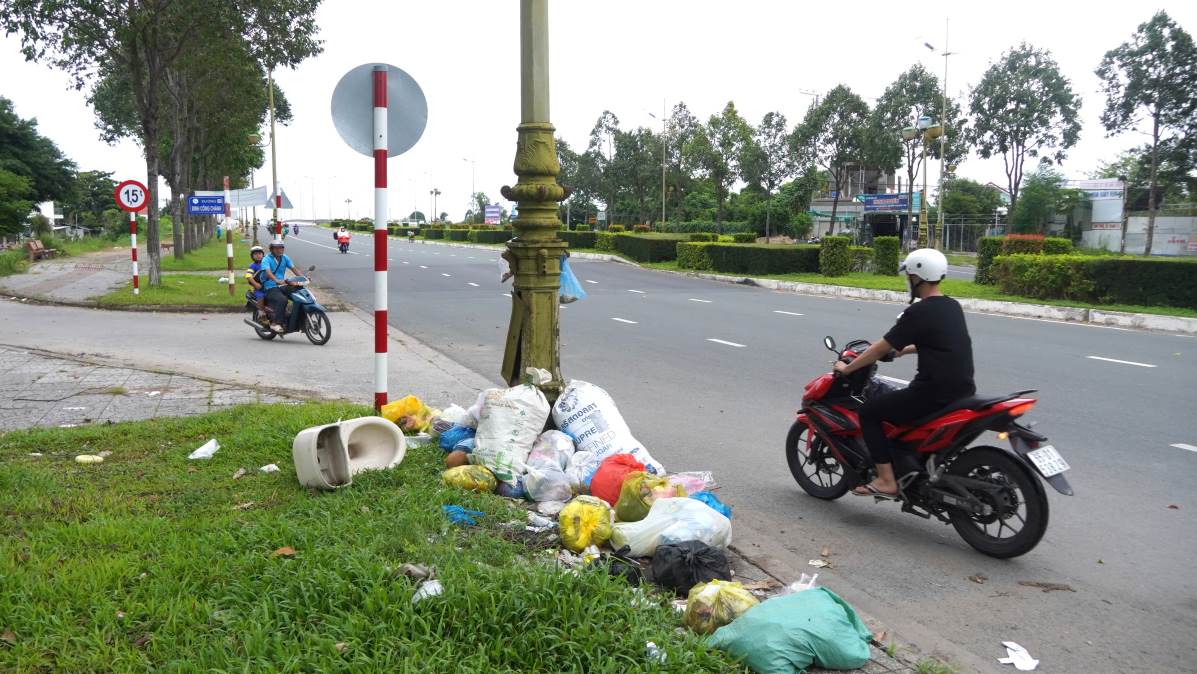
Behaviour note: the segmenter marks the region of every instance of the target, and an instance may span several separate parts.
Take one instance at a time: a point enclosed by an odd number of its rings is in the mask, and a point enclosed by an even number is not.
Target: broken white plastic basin
[[[405,438],[396,425],[382,417],[363,417],[356,419],[305,429],[298,434],[293,443],[293,458],[299,482],[305,486],[323,489],[334,489],[352,484],[352,476],[366,470],[379,470],[392,468],[402,461],[406,452]]]

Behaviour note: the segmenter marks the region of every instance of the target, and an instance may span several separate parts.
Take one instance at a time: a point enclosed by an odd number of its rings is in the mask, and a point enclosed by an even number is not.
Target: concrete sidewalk
[[[31,265],[25,273],[0,277],[0,295],[7,294],[54,302],[78,303],[90,301],[128,283],[131,277],[130,253],[128,248],[96,252],[75,257],[37,262]]]

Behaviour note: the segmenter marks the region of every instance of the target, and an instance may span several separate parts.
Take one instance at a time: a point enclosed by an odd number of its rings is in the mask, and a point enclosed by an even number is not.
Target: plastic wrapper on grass
[[[489,493],[495,491],[497,481],[493,473],[486,466],[472,465],[464,465],[445,470],[442,474],[442,481],[445,485],[482,493]]]
[[[611,511],[608,505],[600,499],[592,496],[579,496],[567,503],[558,516],[562,542],[570,551],[579,552],[591,545],[601,545],[609,539],[612,532]]]
[[[759,603],[757,599],[738,582],[713,580],[693,587],[689,592],[687,606],[682,623],[701,634],[710,634],[720,627],[728,624]]]

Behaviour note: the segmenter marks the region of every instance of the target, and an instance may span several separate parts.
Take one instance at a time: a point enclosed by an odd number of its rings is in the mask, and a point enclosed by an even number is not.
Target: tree
[[[1001,204],[1001,194],[994,187],[963,178],[958,178],[951,181],[951,190],[946,190],[942,198],[942,206],[945,216],[961,220],[983,221],[987,222],[991,221],[996,210]]]
[[[676,219],[687,189],[694,178],[691,164],[686,159],[684,151],[696,132],[700,121],[689,110],[684,102],[678,102],[673,108],[666,123],[665,142],[667,198],[669,212],[673,213]]]
[[[1144,255],[1151,255],[1156,215],[1161,131],[1184,135],[1197,133],[1197,49],[1191,36],[1171,19],[1165,11],[1159,11],[1147,22],[1140,25],[1130,40],[1107,52],[1095,72],[1102,81],[1102,89],[1107,98],[1101,121],[1109,136],[1137,128],[1144,113],[1151,122],[1151,160],[1148,178],[1148,221]]]
[[[1162,140],[1156,149],[1156,194],[1160,203],[1183,202],[1197,197],[1197,176],[1193,175],[1195,165],[1194,156],[1176,138]],[[1126,210],[1131,211],[1148,211],[1149,190],[1140,187],[1150,184],[1150,172],[1152,161],[1152,148],[1149,144],[1124,151],[1112,162],[1102,162],[1091,178],[1124,179],[1126,183]]]
[[[745,182],[756,184],[765,190],[766,204],[765,233],[767,242],[771,236],[772,197],[776,190],[793,175],[795,167],[790,145],[786,117],[779,112],[768,112],[754,131],[752,142],[746,149],[743,170]]]
[[[637,224],[649,221],[650,197],[656,193],[654,188],[659,185],[659,176],[660,166],[658,162],[660,138],[647,129],[640,127],[632,131],[617,131],[615,135],[615,154],[611,166],[612,179],[616,181],[628,195],[630,202],[626,211],[634,210],[637,215]]]
[[[116,184],[111,172],[97,171],[85,171],[76,173],[69,193],[62,200],[62,208],[64,216],[71,217],[78,223],[91,227],[103,227],[103,213],[112,208]]]
[[[5,237],[15,235],[21,232],[27,219],[34,207],[34,197],[35,193],[32,180],[27,177],[17,174],[0,167],[0,236]]]
[[[417,210],[410,213],[407,217],[408,222],[418,222],[422,223],[426,222],[426,218],[424,212]]]
[[[691,158],[691,164],[697,168],[702,176],[710,180],[715,190],[717,226],[721,225],[729,189],[742,174],[742,162],[745,157],[745,149],[752,143],[752,129],[739,114],[733,102],[729,101],[719,114],[711,116],[705,126],[698,127],[684,150]]]
[[[1053,168],[1049,162],[1042,161],[1035,172],[1027,176],[1022,187],[1022,196],[1013,214],[1012,222],[1015,233],[1024,233],[1046,234],[1049,226],[1058,214],[1068,215],[1069,229],[1071,229],[1072,212],[1084,199],[1084,193],[1080,190],[1064,188],[1064,176]]]
[[[615,138],[619,131],[619,119],[611,112],[605,109],[591,130],[587,154],[596,182],[595,187],[606,205],[608,223],[612,222],[619,187],[614,168]]]
[[[791,147],[801,164],[822,166],[828,173],[834,193],[829,234],[834,234],[835,220],[843,181],[849,164],[864,162],[868,154],[869,110],[865,102],[845,85],[837,85],[818,104],[809,109],[803,121],[791,134]]]
[[[998,62],[991,65],[971,95],[970,108],[973,124],[970,137],[981,158],[1002,155],[1011,200],[1010,218],[1015,214],[1026,159],[1043,156],[1058,164],[1065,158],[1067,150],[1077,143],[1081,126],[1078,117],[1080,101],[1049,52],[1023,43],[1004,53]]]
[[[23,119],[16,114],[13,104],[9,99],[0,96],[0,169],[28,179],[31,192],[29,197],[35,203],[61,199],[69,194],[75,168],[74,163],[65,157],[53,141],[38,132],[36,119]]]

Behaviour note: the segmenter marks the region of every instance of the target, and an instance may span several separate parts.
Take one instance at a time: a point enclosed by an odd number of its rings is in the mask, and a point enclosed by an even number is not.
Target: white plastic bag
[[[503,389],[487,389],[479,393],[475,402],[467,411],[467,417],[461,425],[476,429],[477,427],[481,413],[482,406],[488,393],[492,391],[500,391]]]
[[[528,496],[534,501],[538,502],[553,501],[567,501],[573,498],[574,494],[568,478],[562,470],[551,468],[544,469],[529,466],[523,483]]]
[[[515,486],[520,475],[525,473],[528,454],[548,418],[550,411],[547,400],[540,390],[534,386],[525,384],[506,389],[488,389],[482,403],[475,441],[475,448],[471,461],[485,466],[491,470],[499,481]]]
[[[573,492],[580,495],[589,493],[588,485],[590,478],[602,462],[593,452],[585,451],[577,451],[571,456],[565,471],[568,480]]]
[[[658,475],[663,475],[665,470],[634,437],[610,395],[600,387],[581,380],[573,380],[567,386],[553,408],[553,418],[556,425],[574,439],[578,450],[592,452],[601,459],[620,453],[630,454],[646,466],[646,471]]]
[[[611,540],[613,549],[619,550],[626,545],[631,549],[627,556],[636,557],[651,556],[659,545],[681,543],[687,541],[700,541],[713,547],[723,548],[730,544],[732,539],[731,523],[729,519],[700,501],[689,498],[662,498],[656,500],[643,520],[636,522],[622,522],[614,524]]]
[[[534,467],[549,470],[563,471],[567,466],[570,458],[574,453],[574,444],[572,439],[562,431],[550,430],[541,434],[537,439],[527,460],[527,464],[530,468]]]
[[[441,412],[438,418],[446,421],[453,425],[464,426],[468,424],[469,418],[467,410],[456,404],[451,404]]]
[[[220,446],[216,439],[211,439],[188,455],[188,459],[206,459],[210,458],[219,450]]]

